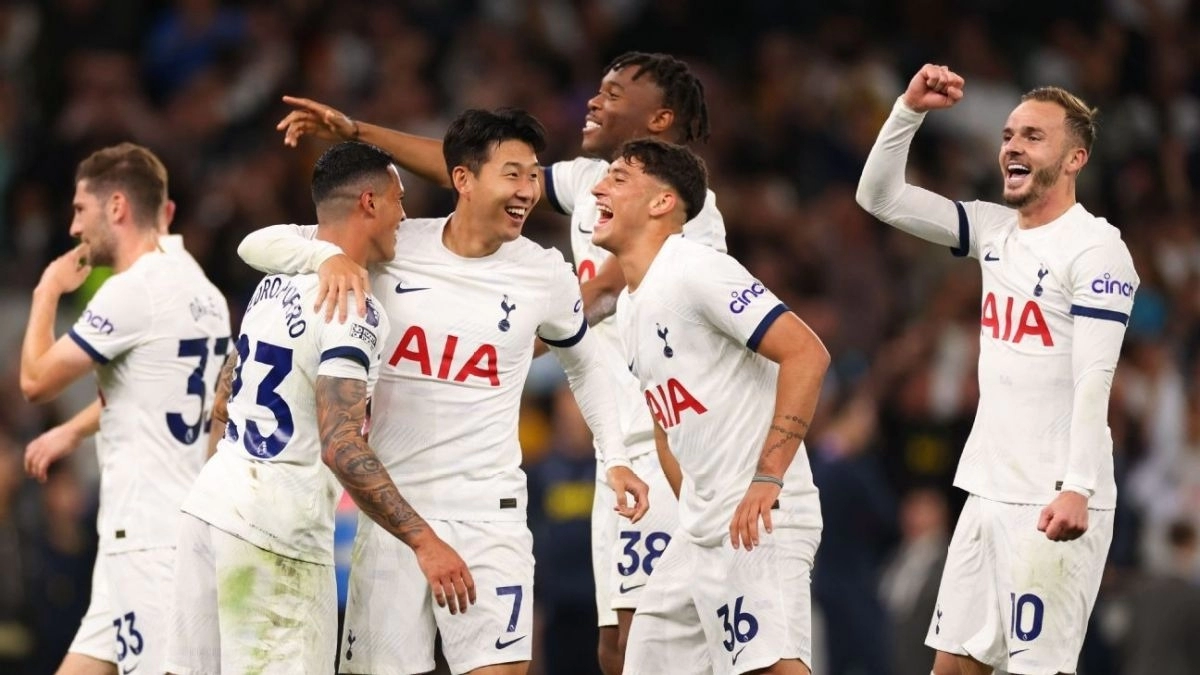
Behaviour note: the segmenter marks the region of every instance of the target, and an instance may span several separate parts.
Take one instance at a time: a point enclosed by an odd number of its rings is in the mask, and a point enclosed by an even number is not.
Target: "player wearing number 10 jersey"
[[[80,247],[50,264],[37,287],[22,353],[21,384],[27,398],[46,401],[95,366],[102,405],[98,443],[101,477],[99,543],[91,604],[61,671],[73,673],[112,672],[112,662],[124,671],[163,672],[165,668],[167,602],[170,596],[179,507],[205,459],[213,386],[229,341],[230,326],[227,303],[197,265],[184,265],[159,247],[157,222],[166,196],[166,173],[158,159],[143,147],[125,144],[97,151],[78,166],[71,233],[83,240]],[[111,265],[116,273],[97,292],[67,336],[53,342],[53,317],[59,296],[80,286],[90,268],[79,263],[82,254],[90,265]]]

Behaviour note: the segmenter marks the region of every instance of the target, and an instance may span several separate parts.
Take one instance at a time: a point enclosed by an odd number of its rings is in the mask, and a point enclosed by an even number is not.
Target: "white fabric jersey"
[[[182,509],[213,526],[276,554],[318,564],[333,565],[334,508],[342,490],[334,474],[323,463],[314,387],[318,375],[366,381],[368,396],[377,380],[381,355],[390,325],[376,300],[367,298],[367,317],[351,316],[345,323],[327,322],[313,309],[318,283],[316,274],[291,276],[275,275],[264,278],[254,292],[242,322],[242,333],[237,340],[238,364],[228,405],[229,420],[215,455],[207,462]]]
[[[106,280],[68,334],[98,363],[97,376],[103,407],[97,445],[101,474],[100,514],[97,522],[102,553],[173,546],[179,507],[204,462],[215,382],[229,345],[230,325],[227,302],[197,266],[180,266],[175,256],[155,251],[141,256],[129,269]]]
[[[1077,203],[1055,220],[1035,228],[1019,229],[1016,210],[988,202],[955,202],[903,182],[908,145],[923,117],[898,101],[867,161],[858,193],[859,203],[883,220],[931,241],[951,245],[953,254],[977,258],[983,272],[979,373],[980,397],[975,422],[959,464],[954,485],[1000,503],[1048,504],[1065,484],[1092,491],[1089,508],[1114,509],[1116,493],[1113,473],[1112,440],[1105,423],[1109,381],[1084,381],[1097,371],[1111,379],[1139,280],[1118,230]]]
[[[571,246],[576,271],[580,284],[595,276],[610,253],[592,243],[591,236],[598,217],[595,198],[591,190],[607,173],[610,163],[599,159],[581,157],[568,161],[557,162],[545,168],[547,193],[550,204],[560,212],[571,216]],[[643,405],[639,387],[619,358],[622,348],[615,320],[610,317],[592,327],[593,334],[601,339],[612,374],[617,378],[625,394],[619,397],[617,402],[625,444],[631,459],[653,451],[653,424]],[[708,191],[702,211],[683,226],[683,237],[722,252],[726,252],[725,229],[722,214],[717,210],[714,192]]]
[[[667,434],[671,451],[678,459],[684,478],[680,496],[680,525],[695,543],[715,546],[728,532],[729,523],[752,478],[774,412],[778,365],[755,352],[768,327],[788,309],[737,261],[706,246],[673,235],[664,243],[635,293],[623,291],[617,314],[629,369],[640,379],[648,409]],[[802,445],[784,477],[785,486],[780,498],[783,521],[799,526],[820,527],[821,520],[816,490]]]
[[[1067,476],[1073,398],[1072,347],[1076,316],[1127,322],[1139,280],[1118,230],[1077,204],[1054,222],[1030,230],[1017,229],[1015,210],[984,202],[962,203],[965,253],[980,260],[983,277],[979,373],[980,398],[976,418],[955,476],[955,485],[971,493],[1003,502],[1041,504],[1051,502]],[[1111,436],[1105,433],[1102,463],[1089,507],[1108,509],[1115,508],[1116,492],[1113,470]]]

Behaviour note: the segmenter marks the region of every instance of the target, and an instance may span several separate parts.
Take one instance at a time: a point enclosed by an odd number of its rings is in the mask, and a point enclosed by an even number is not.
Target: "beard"
[[[116,243],[114,238],[110,232],[106,232],[104,235],[88,242],[88,250],[87,254],[88,264],[94,267],[107,266],[112,266],[115,261],[115,253]]]
[[[1025,192],[1012,195],[1004,194],[1003,199],[1006,205],[1013,208],[1020,209],[1039,200],[1054,183],[1062,172],[1062,168],[1065,160],[1065,156],[1060,158],[1053,166],[1035,169],[1031,175],[1031,183]]]

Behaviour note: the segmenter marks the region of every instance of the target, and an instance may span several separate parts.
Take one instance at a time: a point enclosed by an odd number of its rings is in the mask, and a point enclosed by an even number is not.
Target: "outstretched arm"
[[[451,613],[464,610],[476,600],[474,583],[466,565],[454,550],[445,544],[402,496],[385,468],[367,443],[363,434],[367,404],[367,384],[364,380],[318,376],[315,387],[318,425],[322,446],[322,460],[333,472],[362,512],[413,550],[432,588],[439,606],[449,606]]]
[[[389,153],[401,167],[429,181],[446,188],[452,187],[442,152],[442,141],[435,139],[413,135],[356,120],[330,106],[304,98],[284,96],[283,101],[294,108],[275,128],[284,133],[284,144],[296,148],[300,138],[307,134],[328,140],[347,141],[355,140],[374,145]]]
[[[319,311],[324,308],[326,321],[331,321],[336,308],[340,322],[344,323],[347,317],[350,293],[353,292],[359,316],[365,316],[369,282],[368,272],[352,260],[336,244],[313,238],[317,226],[283,225],[265,227],[248,234],[238,246],[238,255],[251,267],[269,274],[283,273],[288,274],[318,273],[319,283],[314,310]]]
[[[768,328],[758,348],[758,353],[779,364],[774,414],[757,463],[755,475],[743,500],[738,506],[730,526],[732,545],[738,549],[739,541],[748,551],[759,544],[758,522],[760,517],[767,532],[772,532],[771,510],[783,487],[783,480],[806,434],[818,401],[821,384],[830,360],[829,353],[814,332],[790,310],[780,315]]]

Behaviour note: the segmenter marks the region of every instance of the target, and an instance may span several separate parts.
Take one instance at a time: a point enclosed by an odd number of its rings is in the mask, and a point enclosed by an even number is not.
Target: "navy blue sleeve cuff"
[[[966,257],[969,253],[970,236],[968,219],[965,210],[961,202],[954,202],[958,215],[959,243],[958,247],[950,249],[952,255],[956,257]]]
[[[781,303],[770,310],[762,319],[746,343],[747,347],[752,351],[757,352],[761,342],[770,326],[783,314],[790,310],[785,304]]]
[[[98,351],[72,328],[68,333],[71,339],[77,344],[95,361],[101,365],[105,365],[109,363],[110,359],[106,357]]]
[[[370,364],[369,358],[363,350],[353,347],[345,346],[341,346],[325,350],[320,357],[321,362],[337,358],[345,358],[359,363],[365,368],[369,370]]]
[[[1077,305],[1072,305],[1070,309],[1070,314],[1077,316],[1114,321],[1127,326],[1129,319],[1129,315],[1118,311]]]
[[[543,342],[550,346],[560,348],[568,348],[573,346],[579,342],[587,331],[588,325],[585,317],[582,322],[580,329],[576,334],[568,338],[561,340],[552,340],[540,336]]]
[[[555,189],[552,166],[543,166],[544,179],[546,195],[550,205],[559,213],[565,215],[569,215],[560,202]]]

